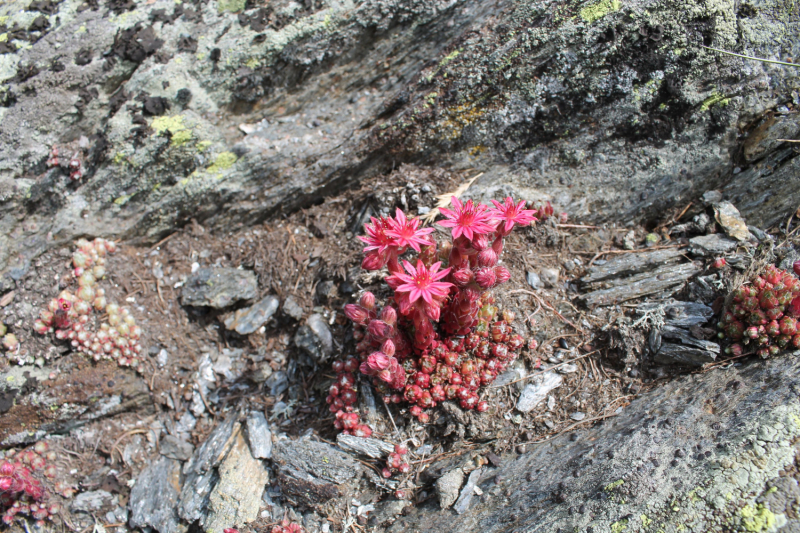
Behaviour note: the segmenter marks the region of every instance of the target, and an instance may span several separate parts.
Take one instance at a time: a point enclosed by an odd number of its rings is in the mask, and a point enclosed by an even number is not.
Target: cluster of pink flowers
[[[81,179],[84,175],[84,171],[83,164],[80,157],[80,152],[75,152],[68,162],[68,167],[70,179],[77,181]],[[59,152],[58,147],[54,145],[51,149],[50,155],[46,163],[48,167],[53,167],[60,166]]]
[[[30,449],[19,452],[8,450],[4,459],[0,461],[0,510],[3,522],[9,526],[20,516],[26,516],[34,519],[39,526],[43,525],[45,519],[51,519],[60,512],[61,506],[56,502],[48,502],[48,493],[42,480],[56,478],[57,470],[53,463],[57,458],[55,452],[49,450],[46,442],[38,442]],[[57,491],[68,497],[72,495],[72,488],[65,485],[56,487]]]
[[[122,366],[129,366],[139,369],[141,346],[139,341],[142,332],[128,309],[107,301],[104,289],[97,287],[97,282],[105,276],[105,256],[116,251],[116,243],[98,238],[92,241],[78,240],[78,248],[73,254],[73,276],[76,280],[78,287],[74,294],[68,290],[64,290],[43,309],[34,324],[34,330],[42,335],[53,332],[58,340],[68,340],[74,348],[96,360],[112,359]],[[92,322],[93,311],[107,314],[107,319],[96,328]]]
[[[725,351],[735,356],[742,355],[745,346],[754,346],[760,356],[765,358],[778,353],[788,347],[800,348],[800,280],[790,273],[769,264],[765,271],[753,278],[748,285],[743,286],[734,292],[731,306],[724,311],[718,326],[722,330],[718,337],[732,341]],[[800,277],[800,260],[793,265],[794,272]]]
[[[488,404],[479,400],[478,389],[494,380],[525,344],[521,336],[514,334],[510,325],[514,315],[507,313],[500,319],[490,289],[508,281],[511,275],[507,268],[499,264],[505,238],[516,225],[528,225],[537,220],[534,211],[525,209],[525,203],[506,198],[504,202],[493,201],[494,208],[469,200],[463,203],[454,197],[451,209],[440,209],[445,219],[437,224],[451,230],[452,240],[438,248],[431,235],[433,228],[422,228],[418,219],[408,217],[398,208],[395,217],[372,218],[365,226],[366,236],[360,238],[366,245],[362,268],[370,270],[389,268],[385,282],[393,291],[393,299],[379,311],[373,293],[364,293],[357,304],[345,305],[345,313],[353,322],[361,373],[370,377],[386,402],[411,404],[409,412],[424,424],[430,419],[427,410],[446,400],[457,400],[464,409],[488,410]],[[335,400],[341,394],[337,382],[332,387],[329,403],[332,411],[337,412]],[[417,253],[415,262],[400,259],[409,250]],[[354,408],[341,401],[342,410],[349,412]]]

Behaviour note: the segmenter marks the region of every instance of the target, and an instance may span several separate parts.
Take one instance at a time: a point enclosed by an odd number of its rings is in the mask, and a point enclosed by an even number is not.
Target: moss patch
[[[715,105],[726,106],[730,102],[730,98],[725,97],[723,94],[716,92],[704,100],[701,106],[700,111],[706,111]]]
[[[621,9],[621,2],[618,0],[602,0],[602,1],[595,3],[580,10],[580,17],[586,22],[590,24],[596,21],[610,13]]]

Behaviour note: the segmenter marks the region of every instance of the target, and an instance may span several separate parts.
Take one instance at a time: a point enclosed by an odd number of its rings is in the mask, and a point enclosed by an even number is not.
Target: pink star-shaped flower
[[[511,197],[507,197],[503,204],[495,200],[491,200],[496,208],[495,212],[500,221],[497,229],[505,235],[509,234],[515,223],[522,225],[527,225],[536,220],[535,211],[524,209],[525,205],[525,200],[520,200],[519,204],[515,204]]]
[[[387,234],[387,230],[391,228],[392,219],[381,217],[377,219],[371,216],[371,222],[364,225],[367,236],[358,236],[358,238],[367,245],[364,249],[365,254],[374,251],[382,255],[388,251],[390,247],[396,247],[397,243],[395,238]]]
[[[440,271],[441,262],[435,263],[427,268],[421,261],[417,261],[416,268],[407,261],[403,261],[404,266],[408,274],[398,272],[386,278],[390,285],[396,287],[396,294],[401,300],[401,312],[406,312],[410,310],[410,306],[419,300],[423,301],[430,310],[429,315],[434,314],[438,319],[438,310],[453,284],[439,281],[450,273],[450,267]]]
[[[443,208],[439,208],[440,212],[448,219],[436,223],[443,227],[451,227],[453,239],[463,236],[470,240],[477,234],[487,234],[493,232],[495,229],[492,224],[495,213],[483,204],[475,204],[470,200],[463,204],[454,195],[451,200],[454,210]]]
[[[416,218],[408,219],[402,210],[397,208],[395,219],[388,219],[389,228],[385,232],[386,235],[395,239],[396,245],[402,248],[409,246],[420,253],[420,245],[430,245],[431,243],[426,236],[433,232],[434,228],[419,228],[420,220]]]

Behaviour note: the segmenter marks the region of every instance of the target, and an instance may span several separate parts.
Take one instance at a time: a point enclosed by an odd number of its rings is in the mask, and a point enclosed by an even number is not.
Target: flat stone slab
[[[180,487],[180,462],[161,455],[139,474],[131,491],[129,507],[130,511],[129,524],[135,528],[151,527],[160,532],[181,532],[186,530],[187,526],[181,522],[176,511],[178,503]]]
[[[181,293],[181,304],[185,306],[206,306],[221,309],[241,300],[251,300],[257,296],[257,279],[255,274],[251,271],[233,268],[211,267],[198,269],[186,282]]]
[[[279,307],[279,299],[275,296],[271,295],[264,298],[252,306],[238,310],[232,315],[225,319],[224,323],[227,330],[233,330],[242,335],[247,335],[255,332],[273,316]]]
[[[209,498],[209,513],[203,527],[207,533],[216,533],[237,525],[244,525],[257,519],[264,487],[268,481],[268,473],[263,462],[253,456],[243,434],[239,432],[232,448],[218,468],[219,480]]]
[[[717,255],[732,251],[739,245],[739,242],[724,235],[718,234],[712,234],[695,237],[689,240],[690,244],[690,252],[699,255]]]

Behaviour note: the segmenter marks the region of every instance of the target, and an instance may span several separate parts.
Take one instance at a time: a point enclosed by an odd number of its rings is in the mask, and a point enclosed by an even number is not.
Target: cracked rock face
[[[493,532],[531,529],[551,533],[576,530],[615,531],[625,525],[630,532],[650,528],[699,532],[723,530],[773,530],[759,524],[796,528],[800,525],[794,513],[786,511],[797,499],[797,481],[794,467],[800,433],[799,362],[795,354],[771,360],[753,362],[741,367],[686,376],[642,395],[618,415],[578,435],[576,440],[565,434],[550,441],[528,447],[528,451],[484,472],[477,483],[485,496],[473,499],[465,513],[458,516],[433,504],[425,504],[393,524],[387,531],[407,531],[419,528],[444,532],[483,531]],[[564,494],[566,498],[553,499],[554,493]],[[504,480],[497,486],[494,481],[498,475]]]
[[[750,224],[765,227],[789,213],[798,182],[796,151],[784,142],[800,129],[797,114],[790,113],[795,70],[720,54],[699,44],[772,58],[797,47],[796,21],[779,0],[760,0],[740,9],[732,3],[653,0],[562,4],[554,0],[487,3],[474,0],[387,0],[297,3],[282,0],[249,10],[239,1],[213,1],[183,6],[168,0],[101,5],[59,2],[39,12],[26,0],[14,0],[0,5],[0,19],[9,37],[0,46],[0,273],[19,277],[33,258],[53,245],[87,235],[156,241],[192,219],[214,229],[254,223],[310,204],[340,188],[403,163],[484,171],[467,194],[483,199],[509,193],[537,202],[546,200],[585,221],[632,219],[656,215],[718,188]]]

